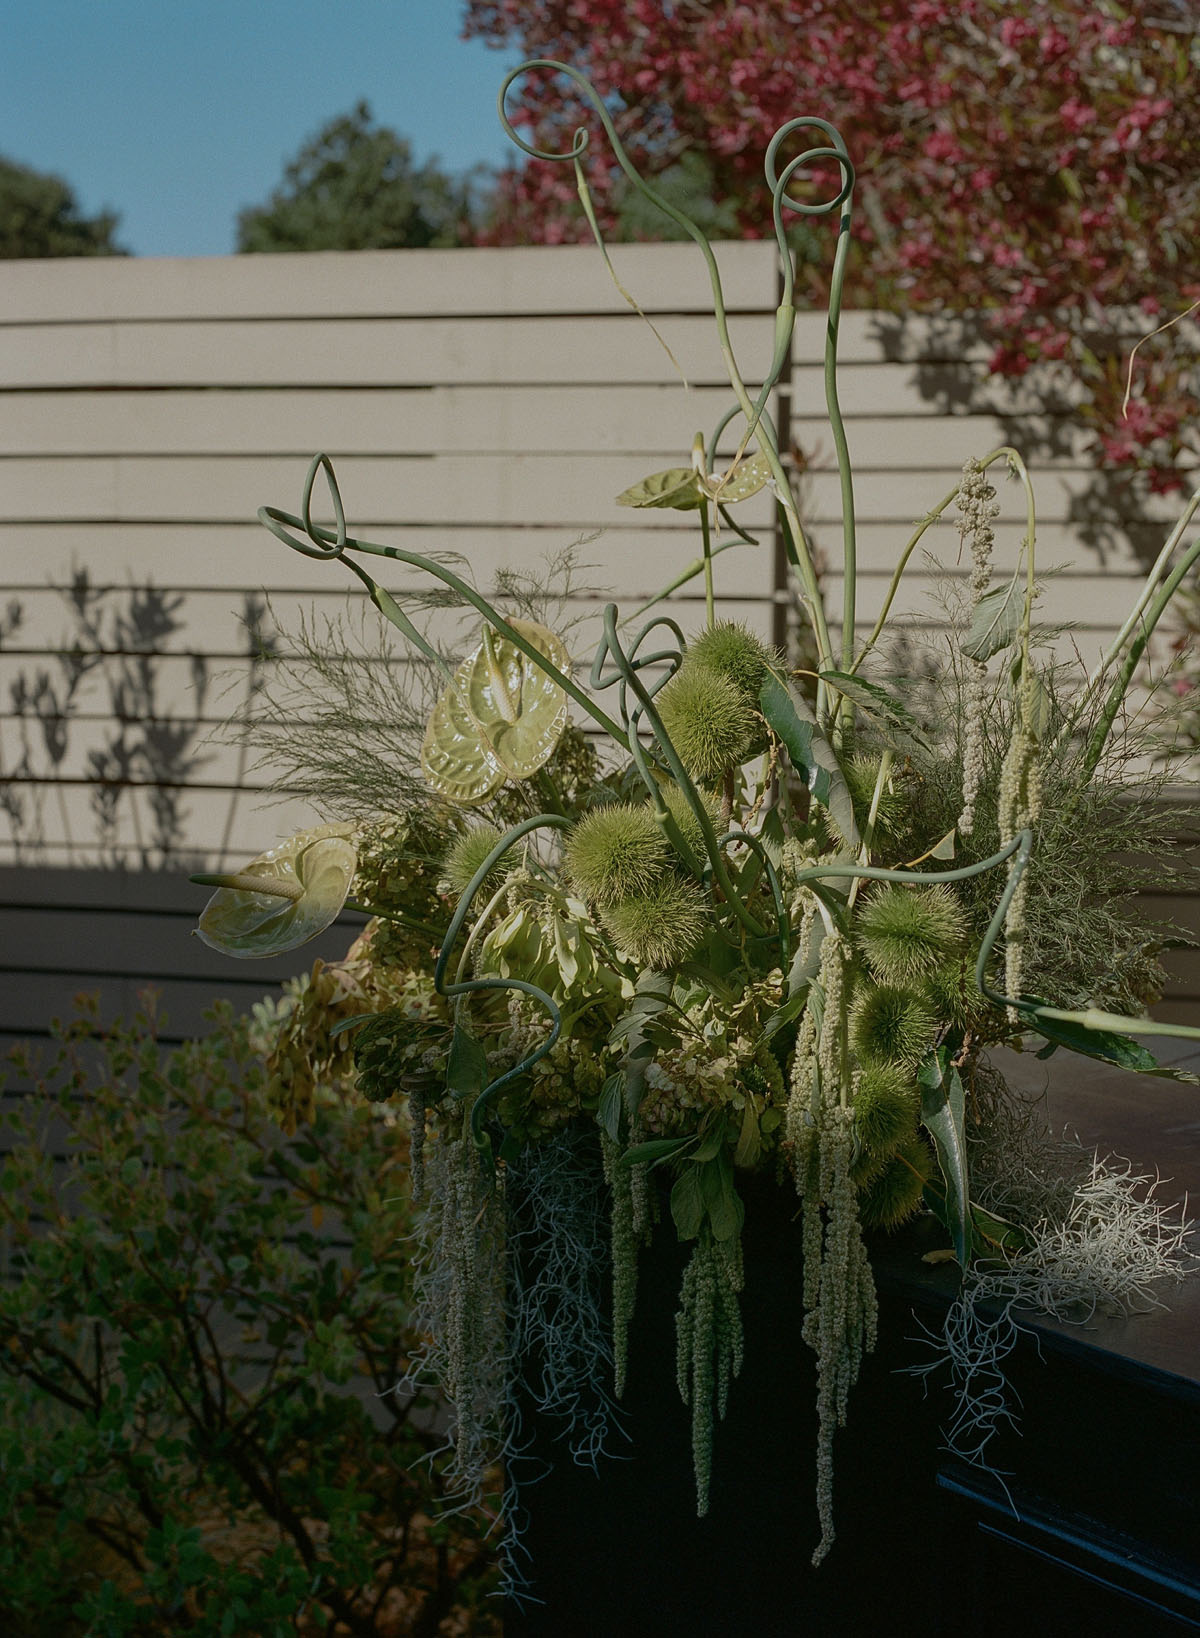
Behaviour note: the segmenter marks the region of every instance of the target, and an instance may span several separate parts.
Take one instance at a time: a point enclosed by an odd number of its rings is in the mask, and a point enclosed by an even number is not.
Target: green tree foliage
[[[238,216],[237,249],[243,252],[300,251],[453,246],[470,241],[470,185],[444,174],[433,162],[414,167],[410,145],[389,127],[374,125],[369,105],[361,100],[352,111],[331,121],[285,167],[283,182],[265,205],[245,209]]]
[[[352,1638],[437,1633],[448,1620],[480,1637],[497,1629],[479,1603],[487,1588],[489,1560],[478,1513],[445,1511],[436,1414],[426,1396],[394,1393],[415,1340],[408,1316],[406,1134],[363,1102],[325,1101],[304,1133],[287,1137],[268,1115],[262,1065],[249,1046],[245,1022],[221,1012],[211,1036],[167,1053],[155,1038],[153,1013],[102,1031],[92,1006],[58,1034],[45,1061],[16,1053],[8,1135],[14,1145],[0,1168],[0,1228],[8,1260],[0,1290],[0,1630],[9,1638],[136,1637],[289,1638],[336,1631]]]
[[[61,178],[0,157],[0,259],[41,258],[127,254],[113,239],[119,218],[107,210],[94,218],[83,216],[72,188]]]

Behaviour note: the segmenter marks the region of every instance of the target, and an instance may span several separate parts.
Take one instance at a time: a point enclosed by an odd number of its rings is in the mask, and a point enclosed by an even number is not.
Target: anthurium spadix
[[[218,888],[203,912],[195,932],[205,944],[225,954],[240,958],[262,958],[284,953],[314,939],[336,919],[349,894],[358,861],[351,825],[326,825],[303,831],[256,858],[241,871],[231,875],[193,877],[198,882]]]

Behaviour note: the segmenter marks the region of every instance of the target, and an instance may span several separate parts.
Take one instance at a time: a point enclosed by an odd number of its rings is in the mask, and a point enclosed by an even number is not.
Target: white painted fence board
[[[544,453],[625,452],[664,464],[687,459],[695,430],[709,431],[730,404],[729,391],[716,388],[684,389],[680,385],[632,387],[435,387],[328,390],[182,389],[0,393],[0,451],[7,455],[308,455],[329,446],[358,454],[523,453],[535,448]],[[732,454],[738,438],[730,428],[721,447]]]
[[[42,592],[49,584],[66,585],[76,567],[87,564],[94,583],[118,587],[148,582],[187,589],[219,588],[244,592],[304,589],[323,594],[350,576],[335,564],[308,559],[280,544],[254,520],[224,523],[66,522],[49,519],[20,524],[0,522],[0,600]],[[696,526],[679,513],[674,524],[643,527],[644,513],[621,512],[603,526],[574,525],[432,526],[409,530],[382,527],[378,539],[422,552],[460,554],[472,561],[479,585],[486,585],[498,565],[538,566],[547,555],[585,537],[579,552],[584,584],[616,592],[623,603],[638,594],[649,595],[698,556]],[[1102,560],[1082,544],[1075,529],[1064,523],[1042,522],[1038,534],[1039,558],[1046,567],[1071,564],[1091,570],[1136,571],[1139,562],[1127,540]],[[863,570],[891,571],[913,527],[913,518],[859,522],[859,564]],[[770,583],[770,543],[764,533],[759,547],[725,553],[716,560],[716,574],[750,575],[755,585]],[[958,535],[951,522],[929,528],[908,573],[920,573],[925,550],[950,566],[958,556]],[[1014,568],[1025,525],[1016,520],[1000,520],[995,533],[997,570]],[[810,532],[829,566],[841,560],[840,518],[810,521]],[[377,566],[388,587],[411,589],[419,578],[400,564]],[[1165,523],[1153,534],[1157,545],[1169,532]]]
[[[279,391],[223,388],[0,393],[0,451],[9,456],[178,455],[303,456],[328,447],[364,454],[523,453],[631,453],[646,461],[686,461],[695,430],[708,432],[731,404],[725,389],[653,385],[630,387],[454,387]],[[981,455],[1005,442],[1005,427],[989,415],[930,416],[916,397],[907,414],[847,416],[847,434],[857,469],[944,469],[947,463]],[[1068,446],[1060,457],[1042,458],[1032,434],[1026,447],[1033,470],[1080,464],[1088,435],[1064,422],[1053,430]],[[793,441],[810,456],[829,457],[832,446],[827,420],[823,413],[792,417]],[[723,435],[722,450],[730,454],[738,443],[736,422]]]
[[[377,524],[482,524],[501,518],[594,527],[600,521],[622,518],[614,499],[621,491],[646,476],[646,462],[635,456],[598,454],[585,460],[542,454],[423,457],[341,455],[331,450],[352,535]],[[10,520],[234,520],[254,517],[258,507],[266,503],[299,515],[307,462],[277,457],[92,457],[73,458],[17,457],[0,461],[0,516]],[[765,490],[737,507],[746,527],[769,523],[773,508]],[[678,525],[679,514],[643,509],[638,524],[654,531]],[[331,513],[322,479],[317,488],[316,521],[327,521]]]
[[[951,360],[919,373],[909,364],[883,363],[877,359],[846,363],[839,373],[839,402],[843,416],[910,414],[934,420],[946,413],[938,399],[944,394],[955,402],[976,401],[978,395],[985,394],[984,405],[976,404],[975,413],[982,417],[994,413],[996,403],[1018,415],[1062,414],[1080,400],[1083,389],[1069,381],[1050,380],[1034,372],[1001,388],[983,366]],[[823,365],[815,362],[798,364],[792,371],[793,414],[808,418],[822,415],[824,404]],[[931,390],[923,394],[922,383]]]
[[[183,599],[178,615],[182,628],[162,637],[155,652],[239,655],[248,652],[249,636],[244,620],[246,596],[257,596],[231,588],[173,593]],[[302,620],[340,618],[354,631],[390,633],[391,629],[368,601],[366,593],[335,564],[325,564],[326,573],[312,589],[282,588],[271,594],[268,624],[296,634]],[[61,592],[45,587],[19,594],[25,618],[21,630],[4,648],[10,656],[37,654],[74,643],[76,626]],[[724,602],[749,609],[772,600],[769,554],[724,553],[714,562],[714,581]],[[581,573],[579,592],[593,588],[595,595],[576,595],[569,604],[571,618],[587,612],[597,621],[609,594],[597,574]],[[669,600],[669,608],[690,613],[704,602],[703,577],[698,575]],[[686,562],[687,554],[671,554],[671,560],[641,566],[641,573],[658,575],[660,584],[666,582],[673,568]],[[484,593],[494,590],[490,565],[476,561],[477,580]],[[623,592],[618,604],[626,613],[633,611],[638,599],[628,590]],[[466,607],[462,618],[473,623],[480,617]],[[110,599],[114,610],[123,600],[119,589]],[[395,590],[398,579],[385,575],[385,582]],[[637,584],[624,577],[625,587]]]
[[[21,326],[0,327],[0,380],[13,387],[251,386],[398,385],[596,382],[677,383],[678,371],[641,319],[633,315],[581,318],[312,320],[269,320]],[[698,317],[665,318],[659,327],[689,381],[712,385],[727,380],[711,321]],[[729,330],[749,380],[770,361],[773,329],[769,317],[732,317]]]
[[[541,523],[602,525],[623,520],[616,494],[646,475],[647,463],[635,456],[600,454],[584,459],[542,454],[421,457],[342,455],[331,449],[352,534],[368,525],[477,524],[503,517]],[[0,516],[7,520],[235,520],[252,517],[264,502],[298,513],[307,463],[284,457],[20,457],[0,460]],[[960,470],[949,466],[924,472],[862,470],[855,481],[857,513],[864,522],[919,519],[957,485]],[[1038,518],[1047,523],[1070,522],[1073,504],[1088,493],[1093,475],[1086,469],[1059,468],[1034,478]],[[815,523],[841,519],[841,490],[836,471],[808,471],[805,502]],[[764,490],[738,507],[738,515],[751,529],[770,519],[770,497]],[[1170,524],[1180,510],[1176,497],[1154,496],[1146,503],[1144,516]],[[639,526],[654,529],[678,527],[679,515],[651,510],[639,514]],[[1023,491],[1007,483],[999,491],[1005,516],[1024,512]]]
[[[944,470],[949,463],[977,459],[1005,443],[1009,433],[996,416],[984,414],[930,415],[929,406],[914,393],[910,411],[888,415],[845,414],[846,434],[855,471],[878,470]],[[1056,439],[1064,439],[1068,448],[1057,458],[1038,453],[1043,435],[1030,433],[1024,454],[1032,473],[1082,464],[1087,435],[1080,427],[1056,423],[1053,428]],[[822,413],[792,416],[793,441],[812,461],[815,450],[824,463],[831,459],[833,447],[828,421]]]
[[[74,322],[91,319],[126,320],[340,315],[373,318],[397,315],[626,312],[628,307],[592,245],[506,249],[416,250],[261,254],[219,258],[19,261],[0,264],[0,311],[7,322]],[[619,276],[646,312],[711,312],[711,286],[702,258],[690,245],[621,245],[612,252]],[[776,276],[773,244],[736,242],[715,246],[729,310],[773,308]]]

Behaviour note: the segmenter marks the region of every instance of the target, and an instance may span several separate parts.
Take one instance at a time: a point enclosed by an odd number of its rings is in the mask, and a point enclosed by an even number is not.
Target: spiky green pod
[[[919,1110],[919,1094],[912,1071],[896,1063],[880,1060],[867,1060],[856,1080],[852,1114],[852,1130],[856,1145],[863,1157],[873,1162],[891,1155],[903,1141],[915,1135]]]
[[[681,669],[657,696],[656,705],[669,738],[688,772],[701,782],[715,782],[728,770],[738,766],[750,756],[759,728],[754,708],[733,682],[686,659]]]
[[[961,1032],[977,1031],[983,1027],[988,1013],[992,1010],[975,983],[974,959],[967,952],[947,956],[926,978],[924,988],[940,1020]]]
[[[449,891],[458,897],[463,893],[490,853],[501,839],[502,833],[496,826],[486,823],[474,824],[455,840],[445,855],[442,864],[442,877]],[[496,864],[483,884],[485,891],[498,885],[503,873],[502,865]]]
[[[698,887],[691,883],[668,877],[661,879],[639,896],[602,909],[602,922],[616,943],[630,954],[639,965],[665,971],[675,967],[693,953],[708,928],[708,902]]]
[[[864,1227],[893,1230],[913,1216],[920,1205],[925,1181],[932,1175],[933,1161],[929,1148],[918,1135],[900,1145],[894,1156],[865,1186],[859,1198],[859,1217]]]
[[[932,1003],[926,994],[895,985],[872,985],[868,983],[861,986],[851,1014],[851,1038],[859,1061],[884,1060],[899,1065],[915,1065],[932,1046],[938,1022]]]
[[[961,950],[966,938],[966,921],[961,905],[951,889],[942,883],[918,888],[888,883],[861,905],[855,924],[857,942],[873,975],[884,984],[904,986],[929,977],[946,959]]]
[[[649,806],[622,804],[602,807],[586,815],[567,836],[564,856],[569,876],[579,891],[603,907],[646,894],[666,876],[673,853]]]
[[[844,765],[843,770],[860,821],[865,822],[871,806],[879,774],[882,753],[878,751],[856,751]],[[894,768],[885,779],[880,792],[876,821],[876,835],[886,835],[903,828],[909,817],[908,806],[903,789],[904,780],[901,772]]]
[[[757,705],[759,694],[769,668],[776,658],[772,651],[744,625],[729,621],[719,621],[710,629],[706,630],[689,642],[686,659],[688,667],[700,667],[723,678],[732,684],[740,695]]]

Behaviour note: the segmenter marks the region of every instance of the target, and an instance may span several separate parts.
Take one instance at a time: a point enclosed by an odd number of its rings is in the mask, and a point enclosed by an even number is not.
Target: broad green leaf
[[[997,1251],[1012,1253],[1027,1249],[1031,1243],[1028,1234],[1019,1226],[972,1203],[970,1209],[973,1252],[981,1257],[994,1256]],[[947,1201],[947,1192],[943,1183],[931,1178],[926,1183],[923,1193],[925,1203],[947,1230],[951,1232],[951,1221]],[[946,1252],[946,1257],[957,1256],[955,1252]],[[925,1260],[934,1260],[928,1254]]]
[[[773,475],[769,461],[765,455],[760,454],[750,459],[743,459],[738,465],[732,476],[728,478],[714,474],[709,483],[710,490],[722,504],[733,504],[756,494],[772,480]]]
[[[488,1074],[486,1054],[482,1044],[463,1027],[457,1023],[454,1027],[447,1063],[446,1076],[447,1089],[457,1097],[476,1096],[487,1082]]]
[[[421,750],[421,767],[429,784],[437,793],[465,806],[485,801],[507,779],[527,779],[552,756],[568,720],[568,699],[559,685],[515,644],[486,625],[480,646],[461,663],[431,713]],[[509,623],[528,644],[566,675],[570,669],[570,657],[557,635],[538,623],[513,618]]]
[[[324,826],[301,832],[257,858],[238,873],[239,877],[262,877],[265,887],[277,881],[301,892],[297,898],[240,887],[218,887],[200,916],[195,933],[207,946],[240,959],[264,958],[291,951],[319,935],[333,923],[347,899],[357,865],[357,853],[350,824]]]
[[[807,785],[814,799],[828,810],[846,847],[857,851],[859,838],[850,792],[834,753],[818,729],[808,704],[799,693],[773,672],[769,672],[760,691],[760,703],[768,724],[784,745],[794,768]]]
[[[613,1142],[619,1142],[625,1075],[618,1071],[608,1076],[604,1083],[596,1113],[597,1122]]]
[[[804,981],[803,986],[790,995],[784,1002],[769,1015],[755,1044],[766,1044],[778,1031],[797,1019],[803,1014],[808,1001],[808,988],[813,974]]]
[[[701,1186],[710,1225],[715,1239],[725,1241],[734,1238],[740,1232],[744,1222],[744,1205],[735,1187],[732,1161],[726,1149],[722,1148],[718,1155],[701,1169]]]
[[[956,828],[950,831],[930,849],[929,857],[941,861],[949,861],[954,859],[956,847]]]
[[[749,1168],[756,1164],[761,1155],[762,1149],[761,1134],[758,1117],[751,1102],[747,1101],[733,1159],[734,1167]]]
[[[625,1047],[622,1063],[625,1082],[625,1108],[631,1120],[635,1119],[643,1095],[646,1069],[653,1060],[658,1049],[652,1037],[656,1019],[670,1005],[672,982],[668,976],[648,970],[638,976],[635,995],[626,1012],[615,1023],[609,1037],[609,1045]]]
[[[970,626],[960,645],[963,655],[980,662],[985,662],[997,653],[1011,645],[1020,630],[1024,607],[1025,588],[1019,575],[1015,574],[1009,584],[986,593],[975,607]]]
[[[1023,1023],[1047,1039],[1049,1045],[1038,1053],[1038,1057],[1048,1057],[1061,1046],[1077,1053],[1152,1077],[1170,1079],[1186,1084],[1200,1085],[1200,1077],[1189,1071],[1158,1063],[1150,1051],[1133,1038],[1113,1031],[1089,1028],[1080,1023],[1044,1017],[1033,1008],[1018,1008]]]
[[[708,1167],[690,1163],[683,1169],[672,1188],[670,1198],[670,1210],[680,1241],[692,1240],[698,1235],[705,1213],[705,1204],[702,1182]]]
[[[699,474],[691,466],[664,470],[653,474],[624,490],[617,498],[616,504],[627,507],[687,510],[699,509],[706,501]]]
[[[933,1138],[946,1187],[947,1225],[951,1234],[960,1268],[965,1271],[969,1264],[972,1240],[967,1159],[964,1119],[964,1090],[957,1069],[950,1063],[947,1049],[942,1047],[928,1057],[919,1070],[917,1079],[921,1094],[921,1120]]]
[[[719,1118],[705,1133],[693,1154],[692,1158],[699,1162],[708,1162],[720,1154],[726,1141],[727,1129],[725,1119]]]
[[[835,670],[823,670],[818,675],[826,684],[852,702],[868,716],[881,738],[901,755],[910,755],[914,750],[926,751],[928,747],[916,718],[896,696],[881,686],[856,675]]]
[[[694,1136],[685,1136],[650,1140],[634,1145],[621,1156],[621,1163],[626,1165],[641,1164],[655,1164],[668,1157],[677,1154],[683,1149],[694,1143]]]

